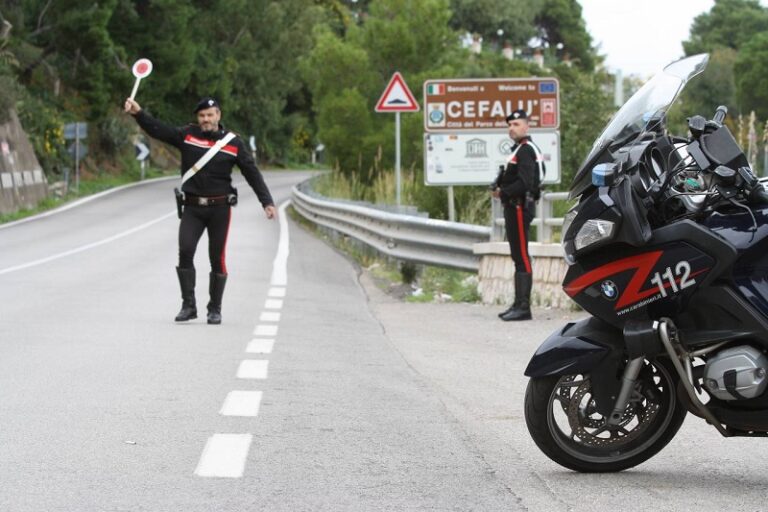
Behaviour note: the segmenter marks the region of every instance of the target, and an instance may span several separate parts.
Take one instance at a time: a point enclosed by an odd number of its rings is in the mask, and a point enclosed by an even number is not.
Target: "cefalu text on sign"
[[[505,79],[469,79],[429,80],[424,83],[424,116],[425,130],[429,132],[451,132],[467,130],[476,131],[505,131],[507,127],[505,117],[514,110],[523,108],[528,114],[531,129],[557,129],[559,125],[559,82],[553,78],[531,78],[517,79],[507,78]]]

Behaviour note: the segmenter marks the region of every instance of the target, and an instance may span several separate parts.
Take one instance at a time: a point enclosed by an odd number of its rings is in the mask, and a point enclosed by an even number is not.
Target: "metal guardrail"
[[[419,263],[476,271],[479,267],[479,256],[473,254],[473,246],[477,243],[488,242],[491,232],[491,228],[382,211],[372,208],[313,197],[294,186],[292,206],[304,217],[314,223],[354,238],[374,248],[382,253],[396,258]]]
[[[478,243],[504,240],[504,221],[499,200],[493,200],[493,226],[489,227],[431,219],[410,214],[396,213],[342,200],[333,200],[308,193],[309,181],[293,187],[293,205],[297,212],[310,221],[316,224],[351,237],[391,257],[414,262],[473,271],[478,270],[480,257],[473,253],[473,246]],[[561,226],[564,219],[551,217],[553,201],[567,199],[568,192],[548,192],[543,194],[537,206],[537,216],[532,223],[537,226],[538,242],[552,242],[552,227]]]
[[[553,243],[553,227],[560,227],[563,223],[563,217],[553,217],[553,206],[554,202],[559,201],[568,200],[569,192],[543,192],[537,204],[537,211],[536,215],[531,224],[537,228],[535,241],[545,243]],[[491,237],[491,241],[503,241],[505,236],[503,212],[503,208],[499,200],[492,200],[492,212],[493,224]]]

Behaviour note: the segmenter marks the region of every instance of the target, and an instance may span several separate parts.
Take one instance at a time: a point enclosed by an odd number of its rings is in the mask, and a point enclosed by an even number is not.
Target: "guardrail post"
[[[536,238],[539,243],[552,243],[552,229],[547,220],[553,217],[553,206],[552,201],[548,198],[545,192],[537,203],[537,236]]]
[[[496,198],[491,198],[491,204],[492,208],[491,217],[491,241],[504,241],[505,237],[505,231],[503,221],[503,207],[500,200]]]

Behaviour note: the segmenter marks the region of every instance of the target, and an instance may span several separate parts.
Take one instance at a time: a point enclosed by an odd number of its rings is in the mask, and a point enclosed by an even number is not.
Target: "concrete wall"
[[[557,308],[569,308],[575,305],[562,289],[562,284],[567,268],[561,244],[548,244],[531,242],[528,247],[532,260],[533,276],[534,282],[531,297],[532,305]],[[474,252],[482,256],[478,273],[478,289],[484,303],[509,305],[514,299],[514,265],[507,242],[491,242],[475,245]]]
[[[23,130],[15,112],[10,111],[10,121],[0,126],[0,214],[13,213],[21,209],[34,208],[40,201],[48,196],[48,183],[27,136]]]

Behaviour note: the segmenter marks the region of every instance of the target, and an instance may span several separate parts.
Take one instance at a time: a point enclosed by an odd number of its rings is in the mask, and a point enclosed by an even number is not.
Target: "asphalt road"
[[[541,339],[572,316],[560,311],[535,311],[535,321],[512,325],[497,321],[495,308],[477,305],[401,303],[379,291],[350,261],[282,215],[281,221],[267,221],[254,195],[241,185],[241,203],[235,211],[226,255],[230,277],[224,299],[222,326],[207,326],[202,318],[181,326],[172,322],[181,302],[175,275],[177,226],[169,180],[123,189],[55,214],[0,228],[0,511],[235,511],[368,510],[589,511],[601,509],[671,511],[765,510],[766,470],[764,440],[722,439],[712,428],[691,416],[670,445],[648,463],[616,475],[583,475],[564,470],[544,457],[529,438],[523,421],[522,402],[526,381],[521,372]],[[291,185],[306,177],[305,173],[265,173],[278,204],[289,198]],[[206,303],[206,252],[202,244],[197,259],[199,305]]]

